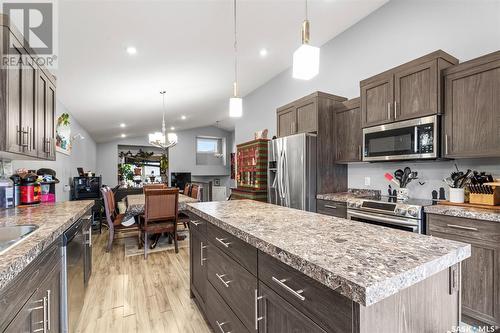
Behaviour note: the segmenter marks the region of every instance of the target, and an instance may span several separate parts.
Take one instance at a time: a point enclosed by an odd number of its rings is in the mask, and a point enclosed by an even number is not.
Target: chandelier
[[[162,128],[161,132],[149,133],[149,144],[155,147],[165,150],[176,145],[178,141],[177,134],[173,133],[166,133],[165,116],[165,95],[166,91],[161,91],[160,94],[162,95],[163,103],[163,109]]]

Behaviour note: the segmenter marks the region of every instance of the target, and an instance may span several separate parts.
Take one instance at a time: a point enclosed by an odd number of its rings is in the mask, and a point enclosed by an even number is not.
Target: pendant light
[[[165,150],[176,145],[178,141],[178,136],[174,133],[166,133],[165,114],[166,113],[165,108],[165,97],[166,91],[161,91],[160,94],[162,95],[163,107],[162,128],[162,132],[149,133],[149,141],[150,145],[154,146],[161,149]]]
[[[233,7],[234,29],[234,72],[233,93],[233,97],[230,98],[229,103],[229,116],[234,118],[241,117],[243,112],[242,107],[242,99],[239,95],[238,79],[237,72],[237,15],[236,0],[233,0]]]
[[[293,53],[293,78],[297,79],[308,80],[316,76],[319,72],[320,48],[309,45],[310,33],[310,24],[308,18],[308,2],[305,0],[305,19],[302,24],[302,45]]]

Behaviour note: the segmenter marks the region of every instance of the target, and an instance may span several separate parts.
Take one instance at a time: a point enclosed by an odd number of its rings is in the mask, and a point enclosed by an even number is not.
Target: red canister
[[[21,180],[20,193],[20,200],[22,205],[36,204],[40,203],[40,184],[36,182],[37,176],[34,174],[28,174]]]

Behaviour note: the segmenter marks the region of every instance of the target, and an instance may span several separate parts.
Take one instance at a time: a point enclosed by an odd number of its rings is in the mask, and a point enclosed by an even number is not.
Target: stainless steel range
[[[409,200],[404,202],[398,201],[392,197],[382,197],[377,198],[363,199],[362,198],[352,199],[347,202],[347,219],[398,229],[422,234],[425,233],[425,225],[423,207],[432,204],[432,201],[420,200]]]

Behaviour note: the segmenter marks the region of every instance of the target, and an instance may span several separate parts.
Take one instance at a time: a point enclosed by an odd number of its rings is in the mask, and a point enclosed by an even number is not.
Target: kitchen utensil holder
[[[408,200],[409,196],[409,192],[407,188],[399,188],[397,191],[397,200],[404,201]]]
[[[500,183],[494,182],[496,183],[486,183],[482,185],[490,186],[493,190],[493,193],[491,194],[475,193],[471,192],[469,196],[469,202],[473,204],[477,204],[493,206],[500,205]]]
[[[453,203],[464,203],[465,199],[464,188],[450,188],[449,191],[449,201]]]

